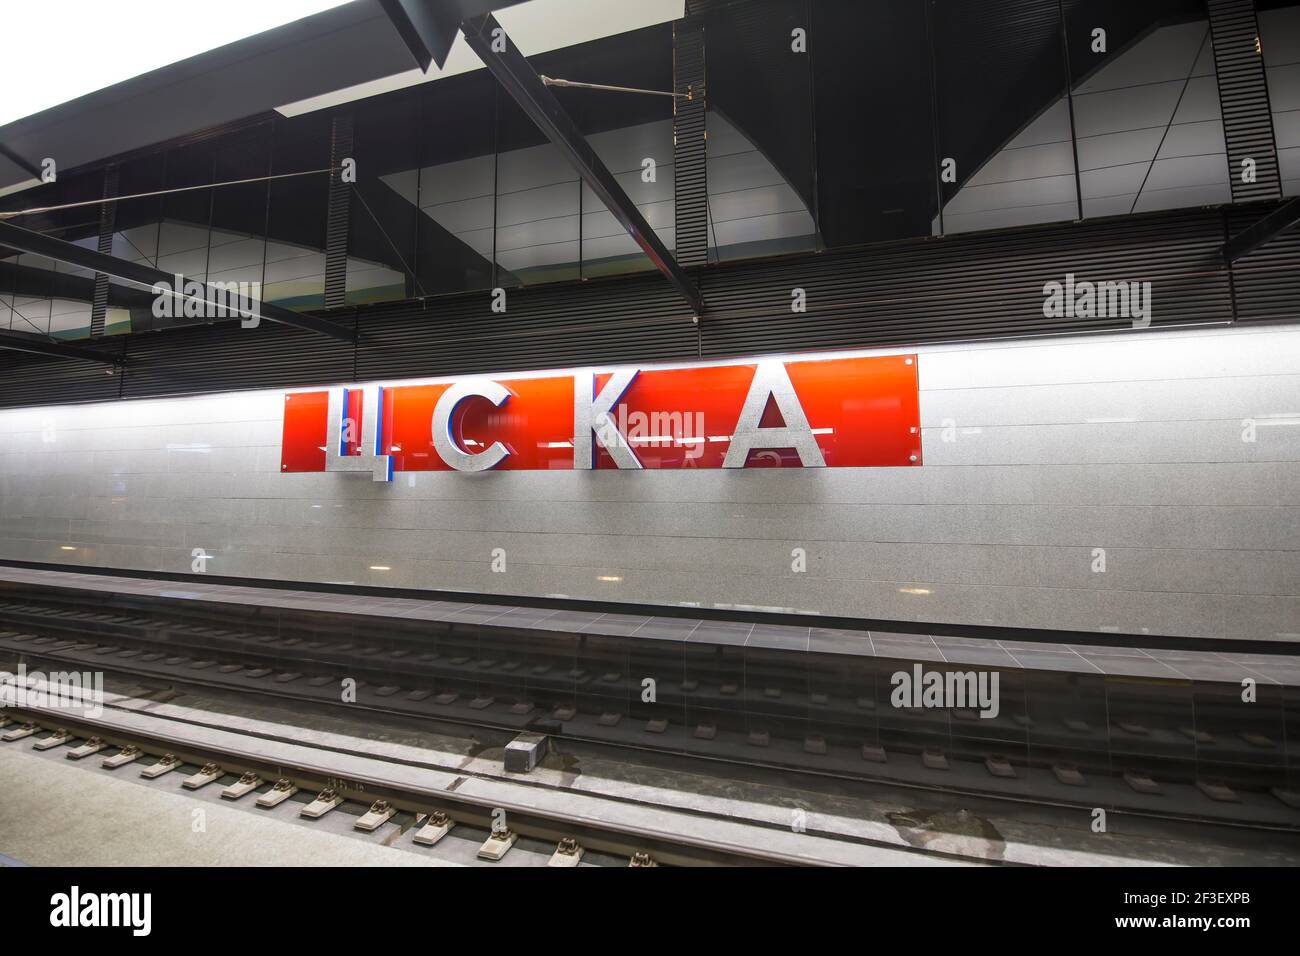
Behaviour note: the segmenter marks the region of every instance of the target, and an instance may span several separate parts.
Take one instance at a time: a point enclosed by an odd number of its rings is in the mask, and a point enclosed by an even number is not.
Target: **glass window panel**
[[[325,263],[329,178],[324,172],[271,181],[270,188],[265,275],[263,289],[264,301],[297,310],[318,309],[324,307]],[[331,114],[314,113],[277,123],[274,133],[271,170],[274,174],[328,169],[330,153]]]
[[[813,249],[818,245],[814,193],[811,67],[809,54],[794,50],[795,30],[802,30],[810,45],[811,16],[803,0],[766,0],[741,7],[728,7],[705,20],[708,111],[706,117],[710,255],[715,261]]]
[[[0,317],[4,322],[4,328],[20,332],[48,334],[51,310],[51,294],[53,290],[53,264],[50,260],[28,254],[20,254],[8,260],[22,276],[9,290],[3,299],[4,307],[0,311]]]
[[[127,160],[118,165],[116,194],[120,196],[141,196],[135,199],[119,200],[114,205],[110,254],[126,261],[158,268],[159,246],[163,231],[165,196],[148,194],[167,189],[168,150],[159,152]],[[108,305],[105,317],[105,334],[116,334],[165,327],[176,320],[154,317],[152,308],[154,297],[149,288],[110,276]]]
[[[185,191],[172,192],[162,197],[162,218],[157,241],[157,268],[167,273],[178,273],[201,282],[206,281],[210,226],[213,198],[211,189],[189,189]],[[210,143],[169,150],[164,176],[164,188],[174,190],[212,183],[215,170],[215,150]]]
[[[1072,80],[1071,86],[1084,217],[1094,217],[1231,202],[1231,196],[1210,31],[1202,4],[1178,0],[1122,5],[1099,0],[1076,0],[1065,5]]]
[[[147,196],[142,198],[119,201],[115,205],[111,255],[131,262],[157,266],[158,244],[163,206],[163,196]],[[157,192],[165,187],[166,152],[159,152],[122,163],[118,170],[118,195],[138,195]]]
[[[50,300],[50,311],[48,335],[61,339],[75,339],[88,337],[90,333],[92,306],[92,302],[76,299],[55,298]]]
[[[66,339],[83,338],[89,335],[94,276],[89,270],[40,256],[12,253],[0,259],[0,327]],[[91,249],[96,248],[99,212],[99,206],[89,205],[21,216],[12,221],[17,225]],[[102,187],[102,172],[66,176],[55,183],[10,197],[5,206],[15,210],[80,203],[99,198]]]
[[[934,0],[931,15],[939,151],[943,205],[935,232],[956,233],[1078,218],[1078,208],[1065,63],[1058,0],[1017,0],[1004,6],[996,18],[980,5],[953,0]]]
[[[40,256],[12,253],[0,258],[0,327],[66,339],[84,338],[89,335],[94,275],[89,270]],[[52,206],[75,206],[19,216],[11,220],[16,225],[91,249],[96,248],[100,207],[92,201],[102,198],[103,172],[96,170],[80,174],[62,173],[56,182],[18,192],[5,198],[1,209],[18,210]]]
[[[418,191],[417,273],[420,285],[431,293],[448,293],[490,288],[493,284],[493,267],[496,169],[494,116],[496,97],[495,81],[485,72],[435,82],[422,89]]]
[[[671,248],[674,243],[672,98],[649,94],[554,88],[554,94],[622,188],[662,241]],[[564,49],[539,59],[539,68],[545,74],[575,81],[666,92],[672,89],[672,33],[666,24]],[[584,184],[581,195],[582,276],[591,277],[653,269],[653,264],[596,194]]]
[[[818,209],[821,235],[828,247],[929,235],[937,213],[937,168],[926,0],[881,0],[867,5],[857,0],[822,0],[813,6],[816,55],[812,64],[815,81]]]
[[[0,328],[49,336],[62,339],[76,339],[88,337],[90,332],[93,285],[93,276],[78,268],[40,257],[22,254],[5,261],[14,271],[6,271],[0,279]],[[94,239],[82,239],[75,244],[94,248]]]
[[[166,188],[167,151],[158,152],[128,160],[118,166],[117,195],[143,197],[119,201],[114,204],[111,255],[130,262],[157,268],[159,241],[162,229],[164,196],[143,196]],[[105,316],[105,332],[109,334],[152,329],[156,321],[152,313],[152,294],[138,285],[110,277],[108,309]]]
[[[673,248],[675,241],[672,121],[668,118],[590,134],[587,139],[655,233],[668,248]],[[595,193],[584,184],[582,192],[582,273],[587,278],[654,269],[653,263]],[[643,165],[647,158],[653,162],[653,167]]]
[[[523,284],[571,279],[578,277],[580,196],[579,184],[558,149],[549,143],[510,150],[500,155],[496,218],[497,261],[501,272],[499,280],[505,282],[506,275]]]
[[[102,197],[103,173],[97,169],[89,172],[76,174],[60,171],[56,182],[31,187],[0,199],[0,209],[9,211],[64,206],[95,200]],[[51,211],[25,214],[8,221],[27,229],[56,236],[71,241],[98,233],[99,206],[86,205]]]
[[[51,299],[18,293],[11,299],[12,325],[13,330],[32,333],[47,334],[50,322]]]
[[[505,93],[497,97],[498,150],[496,160],[495,256],[498,268],[497,286],[505,286],[575,279],[579,277],[580,247],[581,183],[577,173],[558,148],[548,141],[523,111]]]
[[[1274,4],[1258,3],[1258,16],[1262,54],[1264,59],[1283,193],[1289,196],[1300,195],[1300,4],[1283,2]]]
[[[407,279],[415,265],[419,210],[419,147],[422,119],[417,96],[408,91],[364,101],[355,112],[353,150],[359,176],[352,192],[349,219],[346,298],[349,305],[402,299],[422,291]]]
[[[222,183],[254,179],[262,181],[220,187],[213,190],[211,229],[207,268],[208,282],[213,283],[263,283],[269,187],[265,179],[270,169],[271,127],[266,124],[220,141],[215,156],[215,181]]]

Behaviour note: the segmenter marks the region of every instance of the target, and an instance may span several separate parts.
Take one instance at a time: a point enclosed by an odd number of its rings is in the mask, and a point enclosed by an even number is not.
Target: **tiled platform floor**
[[[985,668],[1072,672],[1120,677],[1162,678],[1238,684],[1248,676],[1261,684],[1300,687],[1300,646],[1295,655],[1249,653],[1229,650],[1171,649],[965,637],[709,619],[613,613],[590,610],[369,595],[157,579],[0,565],[0,582],[117,593],[178,600],[476,625],[484,629],[509,628],[790,651],[935,662]]]

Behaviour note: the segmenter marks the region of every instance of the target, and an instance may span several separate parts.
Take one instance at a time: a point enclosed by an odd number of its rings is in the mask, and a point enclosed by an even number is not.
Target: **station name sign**
[[[434,383],[396,383],[285,394],[281,472],[359,472],[389,482],[395,472],[786,467],[876,467],[920,465],[921,453],[916,355],[890,355],[642,369],[578,370],[561,374],[496,378],[474,377]]]

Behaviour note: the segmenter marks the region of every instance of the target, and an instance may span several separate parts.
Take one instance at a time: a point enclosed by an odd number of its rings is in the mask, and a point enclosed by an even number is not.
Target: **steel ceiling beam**
[[[1265,216],[1226,242],[1222,248],[1223,258],[1231,264],[1300,222],[1300,197],[1296,197],[1287,202],[1271,213]]]
[[[571,118],[490,13],[464,20],[461,29],[469,46],[533,122],[562,153],[581,177],[678,292],[686,299],[696,317],[703,313],[704,303],[694,284],[592,148]]]
[[[125,364],[121,356],[68,344],[39,335],[29,334],[8,330],[0,330],[0,349],[30,353],[67,359],[74,359],[115,366],[119,366]]]
[[[177,276],[140,263],[135,263],[76,245],[67,241],[28,230],[10,223],[0,221],[0,246],[66,263],[151,288],[163,282],[171,288]],[[354,331],[325,320],[260,301],[256,308],[257,315],[269,321],[325,335],[354,344],[357,336]],[[215,303],[223,301],[210,286],[202,283],[204,299]]]

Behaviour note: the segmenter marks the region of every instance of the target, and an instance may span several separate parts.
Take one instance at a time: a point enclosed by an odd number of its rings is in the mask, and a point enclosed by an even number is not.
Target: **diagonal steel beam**
[[[582,178],[679,293],[686,299],[697,318],[703,313],[704,303],[696,287],[595,152],[567,113],[493,17],[490,13],[465,20],[460,27],[468,44],[499,82],[550,141],[558,147]]]
[[[1290,200],[1269,214],[1260,219],[1226,242],[1222,248],[1223,258],[1229,263],[1234,262],[1300,222],[1300,196]]]
[[[444,66],[462,21],[469,17],[487,13],[517,4],[523,0],[379,0],[380,5],[423,71],[427,73],[432,62],[440,69]]]
[[[62,343],[39,335],[26,334],[8,330],[0,330],[0,349],[24,352],[68,359],[75,359],[116,366],[124,365],[122,356]]]
[[[24,252],[63,262],[149,287],[164,283],[171,287],[177,277],[141,263],[134,263],[8,223],[0,221],[0,245]],[[330,336],[351,343],[356,341],[355,332],[328,321],[262,302],[256,305],[256,314],[269,321]],[[212,287],[202,284],[205,300],[218,304],[222,299]]]

